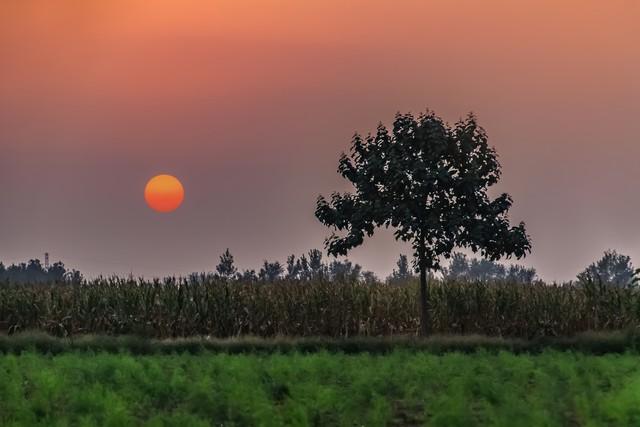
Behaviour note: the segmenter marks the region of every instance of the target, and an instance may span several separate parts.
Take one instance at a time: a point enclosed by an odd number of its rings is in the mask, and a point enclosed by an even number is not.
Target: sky
[[[521,263],[535,267],[543,280],[568,280],[610,247],[629,255],[640,266],[639,190],[640,174],[640,3],[633,0],[307,0],[110,0],[39,0],[3,0],[0,7],[0,256],[5,264],[39,257],[46,252],[91,276],[117,274],[156,276],[213,270],[222,251],[229,246],[240,268],[258,268],[264,259],[284,261],[287,255],[321,247],[329,232],[313,216],[317,195],[350,189],[336,172],[340,152],[348,150],[352,134],[373,132],[379,122],[390,124],[396,112],[420,112],[430,108],[451,123],[473,111],[500,155],[504,175],[498,189],[513,195],[512,222],[526,221],[534,251]],[[392,270],[400,252],[410,253],[408,246],[396,243],[389,231],[380,231],[348,257],[384,277]],[[160,172],[178,176],[185,188],[184,204],[172,214],[160,214],[147,208],[143,193],[147,180]]]

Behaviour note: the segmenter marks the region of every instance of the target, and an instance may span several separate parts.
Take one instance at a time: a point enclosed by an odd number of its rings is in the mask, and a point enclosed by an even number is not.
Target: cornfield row
[[[300,283],[283,281],[269,284],[237,283],[212,280],[186,281],[170,279],[151,282],[109,278],[78,285],[26,285],[0,284],[0,333],[13,333],[25,330],[41,330],[60,336],[79,334],[136,334],[157,338],[202,335],[216,337],[251,335],[266,337],[279,336],[329,336],[333,337],[399,335],[416,334],[419,325],[417,283],[402,285],[318,282]],[[636,290],[593,285],[579,287],[536,284],[436,282],[429,287],[433,333],[472,334],[512,337],[565,336],[589,330],[612,330],[640,326],[640,293]]]

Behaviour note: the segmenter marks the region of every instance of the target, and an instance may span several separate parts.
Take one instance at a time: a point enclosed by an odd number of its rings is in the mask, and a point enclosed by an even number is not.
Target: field
[[[30,352],[0,356],[0,426],[131,425],[168,426],[326,425],[404,425],[467,426],[472,425],[521,426],[638,425],[640,421],[640,363],[634,354],[596,356],[577,353],[548,351],[538,355],[515,355],[505,352],[450,353],[438,356],[422,352],[396,351],[386,355],[346,355],[339,353],[235,355],[222,354],[133,356],[126,354],[71,352],[53,356]]]
[[[636,290],[589,284],[585,286],[505,283],[433,282],[429,292],[434,335],[425,340],[415,336],[419,324],[416,282],[399,285],[313,281],[307,282],[243,283],[204,279],[192,280],[136,281],[116,278],[79,284],[26,285],[0,284],[0,426],[129,426],[252,426],[335,426],[459,426],[482,425],[507,426],[563,426],[640,425],[640,333],[640,293]]]
[[[241,283],[202,279],[189,281],[172,279],[151,281],[108,279],[81,284],[23,285],[0,284],[0,333],[10,334],[26,330],[39,330],[58,336],[85,334],[134,335],[158,338],[199,336],[226,337],[242,336],[335,337],[415,335],[419,325],[417,287],[415,282],[398,285],[313,281],[309,282]],[[433,329],[435,334],[473,334],[530,339],[538,337],[570,336],[587,331],[618,330],[640,326],[640,293],[635,289],[592,284],[587,286],[534,284],[446,282],[433,281],[429,296]]]

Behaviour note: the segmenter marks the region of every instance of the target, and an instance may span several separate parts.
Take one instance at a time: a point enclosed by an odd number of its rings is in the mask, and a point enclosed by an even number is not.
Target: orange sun
[[[146,203],[154,210],[160,212],[170,212],[175,210],[182,204],[184,197],[184,189],[180,181],[175,177],[170,175],[162,174],[151,178],[146,185],[144,193]]]

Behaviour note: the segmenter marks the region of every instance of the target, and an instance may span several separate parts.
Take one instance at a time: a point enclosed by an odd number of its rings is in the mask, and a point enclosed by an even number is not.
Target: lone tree
[[[349,250],[362,244],[365,236],[372,236],[376,227],[393,227],[396,239],[411,242],[414,250],[414,265],[420,273],[420,300],[421,334],[426,336],[430,332],[427,272],[440,269],[440,257],[448,258],[455,247],[466,247],[488,259],[496,260],[504,256],[522,258],[531,250],[531,244],[523,223],[511,227],[507,214],[513,201],[507,193],[491,200],[486,191],[500,179],[501,170],[495,150],[488,145],[486,134],[471,114],[451,127],[431,111],[416,118],[410,114],[396,114],[391,135],[381,123],[377,129],[377,133],[364,139],[357,134],[353,137],[350,155],[342,154],[337,171],[355,186],[355,193],[332,193],[330,201],[319,195],[315,215],[322,223],[335,230],[325,241],[325,247],[330,255],[346,255]]]

